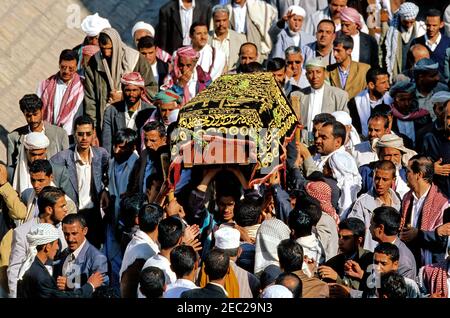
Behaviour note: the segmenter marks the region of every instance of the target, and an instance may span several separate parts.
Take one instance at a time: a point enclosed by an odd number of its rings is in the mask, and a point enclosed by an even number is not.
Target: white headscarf
[[[150,34],[150,36],[154,37],[155,35],[155,31],[154,27],[150,24],[146,23],[143,21],[138,21],[133,27],[131,32],[133,39],[134,37],[134,35],[137,30],[142,30],[140,29],[147,30]]]
[[[88,16],[82,21],[81,26],[82,31],[88,36],[91,37],[97,36],[103,29],[107,28],[111,28],[111,26],[108,20],[99,16],[97,12],[93,15]]]
[[[21,280],[26,271],[30,268],[37,254],[37,246],[53,242],[59,239],[59,232],[56,227],[51,224],[45,223],[40,223],[33,226],[28,234],[26,235],[27,241],[29,245],[26,258],[21,267],[19,271],[18,280]]]
[[[14,172],[13,183],[13,188],[17,191],[20,196],[23,191],[27,189],[32,187],[30,179],[29,172],[28,161],[26,153],[27,150],[32,150],[45,149],[49,146],[50,142],[47,136],[42,132],[31,132],[23,137],[23,141],[19,147],[18,156],[18,161]]]
[[[352,119],[348,113],[344,111],[337,111],[332,113],[336,120],[337,121],[341,123],[345,126],[351,126],[351,130],[349,134],[349,139],[345,146],[347,148],[353,148],[353,147],[361,142],[358,132],[352,124]]]
[[[347,212],[357,197],[358,192],[361,190],[361,183],[362,179],[359,173],[357,165],[353,157],[349,153],[340,151],[330,156],[328,162],[333,174],[333,177],[337,180],[337,185],[341,191],[341,194],[339,200],[339,212],[341,220],[345,218]]]

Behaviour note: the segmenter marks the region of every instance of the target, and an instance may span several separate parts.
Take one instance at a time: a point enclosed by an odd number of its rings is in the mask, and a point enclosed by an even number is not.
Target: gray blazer
[[[349,112],[347,106],[348,98],[348,94],[343,90],[329,85],[325,83],[324,88],[323,99],[321,113],[331,113],[337,111],[342,111]],[[311,86],[302,90],[294,92],[290,95],[300,96],[301,114],[301,120],[306,127],[307,123],[309,102],[310,95],[312,92]]]
[[[229,56],[227,62],[227,69],[230,70],[237,68],[239,57],[239,50],[241,45],[247,42],[246,36],[235,31],[230,29],[228,29],[230,39]],[[208,44],[212,45],[214,33],[214,31],[209,31]]]
[[[9,265],[7,269],[8,284],[10,293],[9,294],[9,298],[15,298],[17,291],[17,280],[20,268],[22,264],[26,258],[29,245],[27,241],[26,236],[34,225],[38,224],[39,220],[38,218],[34,218],[29,221],[21,225],[13,230],[13,235],[11,247],[11,252],[9,261]],[[66,248],[67,246],[61,227],[58,227],[59,235],[60,235],[59,239],[61,242],[62,248]]]
[[[92,177],[94,185],[94,203],[99,203],[95,201],[98,200],[106,184],[108,184],[107,180],[108,172],[109,154],[104,148],[98,147],[91,147],[93,153],[92,164]],[[75,145],[70,148],[60,152],[53,156],[50,160],[53,163],[64,166],[68,169],[70,184],[71,189],[75,194],[74,202],[79,206],[78,183],[77,173],[74,155],[75,149]]]
[[[49,138],[50,144],[47,148],[47,158],[50,158],[57,153],[61,151],[69,148],[69,140],[66,132],[63,128],[44,122],[45,135]],[[7,137],[8,141],[7,152],[7,165],[14,168],[16,166],[18,158],[18,153],[20,146],[23,141],[24,135],[29,134],[29,129],[28,125],[25,125],[16,129],[10,133],[9,133]]]
[[[403,276],[415,280],[417,273],[416,262],[414,256],[411,251],[406,245],[406,244],[401,241],[399,237],[397,237],[394,243],[397,247],[398,247],[400,256],[399,258],[399,262],[398,273]]]

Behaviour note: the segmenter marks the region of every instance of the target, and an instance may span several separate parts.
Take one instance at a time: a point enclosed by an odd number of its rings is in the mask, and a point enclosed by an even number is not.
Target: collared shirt
[[[426,33],[425,35],[425,43],[428,48],[433,52],[439,44],[441,40],[442,37],[440,33],[439,32],[436,40],[433,44],[431,41],[428,37]]]
[[[239,33],[243,33],[245,34],[247,33],[246,22],[247,6],[247,2],[242,7],[238,4],[233,4],[232,10],[233,10],[234,19],[235,23],[235,31]]]
[[[58,80],[57,80],[55,93],[54,102],[53,122],[51,124],[57,125],[57,120],[59,112],[61,107],[61,103],[64,95],[67,89],[68,85],[62,80],[58,77]]]
[[[297,82],[294,77],[290,77],[289,81],[291,84],[296,86],[302,89],[305,88],[310,87],[310,84],[306,76],[306,70],[302,68],[301,71],[302,72]]]
[[[350,68],[350,64],[349,66],[346,70],[342,69],[340,65],[338,67],[338,71],[340,79],[340,81],[342,89],[345,89],[346,84],[349,74]]]
[[[84,239],[83,243],[74,251],[67,256],[64,262],[62,269],[62,275],[66,277],[67,277],[68,285],[71,289],[76,288],[80,288],[80,282],[79,278],[81,274],[81,272],[79,266],[76,266],[75,261],[83,248],[86,242],[86,239]]]
[[[228,297],[228,293],[222,285],[212,282],[209,282],[210,284],[220,287],[224,292],[227,297]]]
[[[316,90],[312,88],[311,87],[311,92],[309,102],[308,117],[308,121],[307,123],[308,127],[308,131],[312,131],[313,127],[313,123],[312,121],[317,114],[321,113],[323,98],[324,86],[322,86],[322,87]]]
[[[211,46],[217,50],[218,50],[224,53],[225,57],[226,62],[227,61],[229,60],[230,52],[230,34],[228,31],[226,36],[223,41],[220,40],[214,32],[213,36]]]
[[[185,291],[197,288],[199,288],[195,283],[189,280],[180,278],[175,281],[175,283],[171,284],[168,285],[163,295],[163,298],[180,298],[181,294]]]
[[[195,95],[196,97],[197,89],[198,76],[197,71],[195,67],[191,77],[191,78],[187,84],[191,98],[193,98]]]
[[[413,204],[411,214],[411,218],[410,223],[412,227],[417,228],[417,226],[424,202],[431,188],[431,186],[429,186],[429,187],[425,193],[419,198],[418,199],[416,195],[413,191],[412,193],[413,197]]]
[[[359,62],[360,54],[360,35],[359,31],[356,35],[352,35],[353,41],[354,42],[353,49],[351,55],[351,57],[352,61]]]
[[[139,111],[141,110],[142,104],[141,100],[139,100],[139,104],[137,108],[130,117],[129,110],[127,103],[125,103],[125,115],[126,127],[134,130],[138,129],[136,127],[135,120]]]
[[[94,203],[93,203],[91,195],[92,175],[92,162],[93,154],[91,146],[89,149],[89,162],[84,162],[80,156],[77,150],[75,150],[74,155],[75,162],[77,175],[78,185],[79,203],[79,207],[78,205],[79,210],[84,209],[89,209],[94,207]]]
[[[200,65],[205,72],[210,73],[212,81],[216,79],[221,75],[226,64],[226,60],[224,55],[221,51],[215,50],[213,59],[213,48],[208,44],[207,44],[199,51],[200,55],[197,65]]]
[[[193,13],[195,6],[195,0],[192,0],[192,5],[190,9],[185,8],[183,3],[182,0],[179,0],[180,16],[182,29],[183,39],[183,46],[191,44],[191,40],[189,34],[189,30],[193,22]]]
[[[155,63],[151,65],[151,67],[152,73],[155,79],[155,82],[158,83],[159,83],[159,74],[157,68],[157,62],[155,62]],[[159,91],[159,86],[158,89]]]

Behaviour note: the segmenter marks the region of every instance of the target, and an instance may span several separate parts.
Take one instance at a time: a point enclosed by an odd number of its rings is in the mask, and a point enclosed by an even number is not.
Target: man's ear
[[[82,230],[84,236],[86,236],[88,232],[88,228],[86,225]]]
[[[239,245],[237,253],[237,258],[239,258],[242,253],[242,249]]]

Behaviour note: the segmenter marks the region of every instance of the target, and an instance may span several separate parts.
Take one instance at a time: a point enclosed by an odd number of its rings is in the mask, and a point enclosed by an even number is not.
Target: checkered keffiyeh
[[[413,3],[411,2],[404,2],[399,8],[399,12],[398,10],[399,15],[402,20],[415,20],[419,12],[419,7]]]

